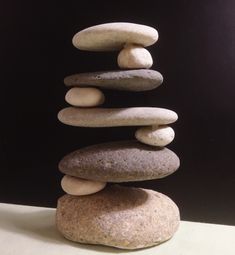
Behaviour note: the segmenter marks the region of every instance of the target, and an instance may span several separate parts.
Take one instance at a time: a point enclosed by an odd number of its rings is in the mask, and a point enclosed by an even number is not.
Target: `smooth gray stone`
[[[73,126],[86,127],[104,127],[127,126],[138,126],[159,125],[163,125],[175,122],[178,118],[177,114],[173,111],[167,109],[154,107],[141,107],[119,108],[83,108],[69,107],[61,110],[58,114],[58,118],[62,123]]]
[[[111,71],[95,72],[75,74],[67,77],[64,80],[65,85],[70,86],[85,86],[100,87],[106,89],[110,89],[132,91],[145,91],[154,89],[161,85],[163,81],[163,77],[158,71],[146,69],[138,69],[136,70],[123,70]]]
[[[145,145],[134,140],[132,141],[125,141],[106,143],[90,146],[80,149],[69,154],[62,159],[59,164],[59,170],[65,174],[86,179],[105,182],[119,182],[138,181],[162,178],[171,174],[178,169],[180,162],[176,154],[167,148],[162,148]]]

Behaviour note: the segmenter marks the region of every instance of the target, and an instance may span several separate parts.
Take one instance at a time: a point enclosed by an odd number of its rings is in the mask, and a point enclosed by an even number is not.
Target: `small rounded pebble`
[[[128,69],[143,68],[149,68],[152,66],[153,62],[151,55],[149,52],[149,51],[142,47],[137,45],[126,45],[123,50],[120,51],[117,61],[120,68]]]
[[[175,135],[174,131],[171,127],[167,126],[151,126],[147,127],[143,127],[137,130],[135,134],[136,139],[145,144],[151,145],[154,146],[165,146],[173,141]]]
[[[97,106],[103,104],[103,103],[105,99],[104,94],[99,90],[95,88],[81,88],[75,87],[77,88],[71,88],[66,94],[65,98],[66,102],[74,106],[81,107],[92,107]]]
[[[87,195],[95,193],[103,189],[106,185],[106,183],[105,182],[93,181],[79,178],[70,176],[68,175],[66,175],[62,178],[61,183],[62,189],[68,194],[78,196]]]

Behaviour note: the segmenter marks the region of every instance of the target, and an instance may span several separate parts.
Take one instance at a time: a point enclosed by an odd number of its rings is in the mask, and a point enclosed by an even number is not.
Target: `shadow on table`
[[[79,247],[79,249],[89,250],[93,250],[97,252],[106,253],[124,253],[127,251],[114,248],[102,246],[90,245],[84,245],[73,242],[66,239],[59,234],[55,226],[55,210],[50,209],[46,209],[40,210],[33,212],[19,213],[13,212],[10,210],[4,209],[0,209],[0,229],[3,229],[9,232],[19,233],[20,235],[24,235],[41,241],[60,245],[63,244],[67,244],[74,247]]]

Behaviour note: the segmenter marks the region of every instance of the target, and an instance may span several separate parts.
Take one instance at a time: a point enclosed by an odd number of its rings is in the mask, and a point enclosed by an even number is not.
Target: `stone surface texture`
[[[137,140],[143,143],[154,146],[165,146],[173,141],[175,135],[174,131],[171,127],[167,126],[150,126],[148,127],[144,127],[137,129],[136,133],[135,131],[135,136]]]
[[[100,105],[104,103],[105,98],[103,92],[96,88],[85,88],[73,87],[75,88],[71,88],[66,94],[65,98],[66,102],[74,106],[79,107],[92,107]]]
[[[74,35],[72,42],[74,46],[81,50],[94,51],[105,51],[120,50],[124,45],[128,43],[133,44],[138,44],[144,46],[149,46],[155,43],[158,39],[158,34],[157,30],[153,28],[148,26],[125,22],[116,22],[110,23],[102,24],[90,27],[83,30]]]
[[[59,170],[65,174],[76,177],[98,181],[109,182],[119,182],[138,181],[162,178],[172,173],[178,169],[180,163],[179,159],[174,152],[166,148],[154,147],[143,144],[135,140],[127,141],[112,142],[94,145],[79,149],[65,156],[59,163]]]
[[[152,57],[148,50],[138,45],[126,45],[120,52],[117,59],[118,64],[120,68],[129,69],[148,68],[149,68],[152,66],[153,62]]]
[[[98,87],[106,89],[119,90],[134,91],[138,92],[139,91],[145,91],[154,89],[161,85],[163,81],[163,77],[158,71],[146,69],[139,69],[135,70],[127,70],[105,71],[81,73],[68,76],[64,79],[65,86],[74,86],[81,87],[86,86]]]
[[[178,117],[174,111],[162,108],[150,107],[141,107],[119,108],[83,108],[69,107],[61,110],[58,114],[58,118],[62,123],[73,126],[86,127],[109,127],[126,126],[163,125],[175,122]]]
[[[176,205],[171,199],[164,195],[155,191],[136,188],[124,187],[114,185],[94,194],[84,197],[80,197],[65,195],[59,199],[56,216],[56,223],[59,230],[67,239],[81,243],[100,244],[125,249],[135,249],[147,247],[159,244],[171,238],[178,228],[179,222],[179,211]]]
[[[106,183],[104,182],[93,181],[79,178],[70,176],[69,175],[65,175],[62,179],[61,182],[61,186],[64,191],[68,194],[77,196],[86,195],[92,194],[97,192],[103,189],[106,185]]]

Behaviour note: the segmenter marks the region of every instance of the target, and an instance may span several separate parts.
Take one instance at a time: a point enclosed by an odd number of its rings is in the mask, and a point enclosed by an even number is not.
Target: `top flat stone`
[[[145,47],[154,44],[158,39],[158,34],[157,30],[149,26],[132,23],[122,22],[117,22],[111,23],[102,24],[90,27],[81,31],[74,35],[72,42],[75,47],[81,50],[94,51],[108,51],[119,50],[123,48],[125,44],[136,44],[141,45]]]

